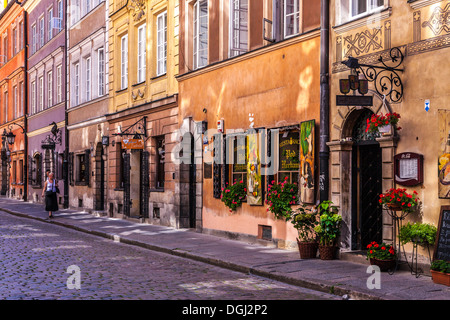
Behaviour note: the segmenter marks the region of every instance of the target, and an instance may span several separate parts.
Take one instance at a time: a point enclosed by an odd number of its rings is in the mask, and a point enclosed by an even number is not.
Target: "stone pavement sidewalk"
[[[104,217],[98,217],[86,212],[69,209],[63,209],[56,213],[54,219],[47,220],[48,215],[41,204],[34,204],[2,197],[0,201],[0,210],[19,216],[47,222],[103,237],[116,241],[187,258],[246,273],[252,274],[299,286],[343,296],[352,299],[413,300],[450,300],[450,287],[434,284],[429,276],[421,275],[418,279],[408,271],[397,271],[392,275],[381,273],[379,289],[373,286],[375,276],[368,270],[369,264],[359,263],[341,260],[323,261],[319,259],[300,259],[298,251],[284,250],[200,233],[186,229],[180,229],[137,223],[127,220]]]

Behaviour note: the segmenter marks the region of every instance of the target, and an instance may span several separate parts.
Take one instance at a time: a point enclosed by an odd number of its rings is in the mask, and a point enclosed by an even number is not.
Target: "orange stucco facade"
[[[229,130],[247,130],[251,127],[268,129],[296,125],[303,121],[315,120],[317,131],[319,124],[320,94],[319,89],[320,37],[317,30],[268,46],[249,52],[244,55],[179,76],[180,97],[179,106],[179,123],[188,118],[195,122],[207,120],[209,132],[216,130],[218,120],[224,120],[224,134]],[[290,223],[275,219],[274,215],[267,209],[267,205],[253,206],[245,203],[232,213],[219,199],[213,198],[213,180],[204,177],[202,187],[203,202],[202,209],[202,227],[204,232],[223,232],[247,236],[258,239],[260,235],[259,226],[270,226],[272,230],[272,239],[278,247],[291,247],[297,236],[297,232]],[[205,161],[205,151],[203,146],[202,153]]]

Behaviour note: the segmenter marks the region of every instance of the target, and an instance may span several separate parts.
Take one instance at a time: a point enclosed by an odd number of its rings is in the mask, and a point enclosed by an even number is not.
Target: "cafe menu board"
[[[423,155],[410,152],[395,155],[394,159],[395,183],[405,186],[414,186],[423,183]]]
[[[437,237],[435,245],[434,256],[434,260],[439,260],[450,261],[450,206],[442,206],[440,216],[438,227]]]
[[[300,139],[298,131],[286,131],[281,133],[280,132],[279,145],[279,171],[298,171],[300,167]]]

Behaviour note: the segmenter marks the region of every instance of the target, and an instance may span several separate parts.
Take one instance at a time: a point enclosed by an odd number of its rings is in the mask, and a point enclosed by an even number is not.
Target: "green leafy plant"
[[[432,262],[430,268],[431,270],[446,273],[450,273],[450,262],[449,262],[442,260],[436,260]]]
[[[313,242],[317,241],[317,235],[314,229],[317,225],[319,220],[318,211],[315,207],[309,208],[305,205],[304,205],[295,210],[292,214],[292,218],[291,222],[298,232],[299,241],[304,242]]]
[[[396,258],[396,254],[395,250],[391,245],[384,243],[378,244],[378,243],[374,241],[367,245],[367,259],[374,258],[374,259],[383,260],[391,260]]]
[[[408,222],[408,223],[400,228],[399,235],[399,239],[403,245],[409,242],[416,242],[422,245],[433,245],[435,242],[437,232],[437,228],[434,225],[422,223],[416,223],[412,224]]]
[[[313,229],[317,233],[319,240],[319,244],[326,246],[335,246],[337,239],[340,235],[340,228],[342,220],[342,216],[337,213],[337,207],[332,206],[332,202],[327,200],[320,203],[318,207],[320,216],[319,224]]]
[[[242,180],[241,181],[233,183],[234,184],[229,185],[228,184],[226,188],[222,188],[221,201],[229,208],[231,212],[237,209],[242,203],[242,202],[246,200],[247,190],[245,185]]]
[[[271,185],[270,183],[268,189],[268,194],[266,202],[269,206],[267,210],[273,212],[277,219],[284,219],[288,222],[292,217],[292,210],[291,205],[297,204],[298,198],[298,187],[297,183],[289,183],[286,176],[284,181],[276,184],[273,180]]]

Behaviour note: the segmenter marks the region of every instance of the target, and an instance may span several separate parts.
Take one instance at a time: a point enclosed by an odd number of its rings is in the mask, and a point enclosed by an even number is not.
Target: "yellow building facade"
[[[419,208],[404,219],[402,224],[418,222],[438,225],[441,207],[450,204],[449,187],[439,182],[446,179],[440,169],[443,165],[438,163],[438,158],[445,153],[449,131],[450,100],[448,95],[450,66],[447,62],[450,51],[448,41],[450,36],[448,22],[444,18],[450,11],[450,1],[419,0],[415,1],[389,0],[376,1],[363,6],[361,1],[335,0],[331,2],[330,63],[330,167],[330,199],[339,206],[344,220],[344,229],[341,246],[348,249],[363,249],[371,241],[395,242],[395,222],[386,210],[377,204],[379,194],[391,188],[404,188],[410,193],[417,192],[420,202]],[[336,96],[341,95],[340,80],[348,78],[352,71],[341,62],[348,61],[350,57],[356,58],[362,64],[383,67],[380,57],[387,66],[398,66],[399,82],[388,82],[384,90],[379,82],[369,82],[367,96],[373,97],[373,104],[367,107],[338,105]],[[364,131],[367,118],[374,114],[385,114],[395,112],[401,115],[399,123],[401,130],[391,130],[370,141]],[[415,153],[424,160],[408,174],[421,176],[416,182],[405,183],[408,178],[400,167],[398,157],[407,157]],[[369,155],[373,168],[367,172],[364,157]],[[396,93],[389,95],[392,86],[403,95],[398,100]],[[369,189],[363,186],[367,178],[373,181]],[[370,213],[364,210],[371,206],[376,209]],[[428,258],[427,250],[418,251]],[[372,200],[366,199],[369,194],[374,195]],[[391,54],[398,60],[392,61]],[[411,252],[411,247],[407,247],[407,252]],[[383,69],[377,69],[377,74]]]
[[[109,136],[108,157],[110,173],[108,183],[108,211],[110,216],[139,219],[149,223],[177,227],[183,226],[178,213],[179,199],[177,187],[178,169],[165,155],[171,151],[175,142],[171,136],[178,126],[178,85],[175,77],[178,73],[178,1],[131,1],[110,1],[109,6],[109,92],[110,98],[107,119],[109,123]],[[137,149],[126,143],[134,138],[140,141]]]

